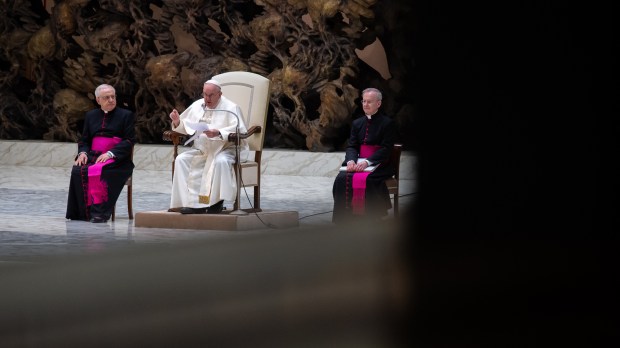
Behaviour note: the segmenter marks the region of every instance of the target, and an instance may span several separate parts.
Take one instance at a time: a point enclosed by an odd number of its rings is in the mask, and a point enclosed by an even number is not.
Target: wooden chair
[[[395,219],[399,216],[399,180],[400,160],[402,149],[402,144],[394,144],[393,149],[390,156],[390,160],[393,164],[395,170],[395,174],[393,177],[386,180],[386,184],[389,192],[393,197],[393,209]]]
[[[254,187],[254,208],[242,210],[253,212],[261,211],[260,202],[260,186],[261,160],[270,95],[270,80],[260,75],[251,72],[239,71],[232,71],[213,76],[212,78],[220,82],[224,96],[237,104],[241,108],[243,119],[248,132],[240,135],[240,139],[245,139],[254,158],[250,155],[247,161],[241,163],[241,187]],[[163,139],[172,142],[174,146],[172,165],[172,172],[174,176],[174,161],[177,157],[179,144],[186,139],[185,135],[169,130],[164,132]],[[229,141],[235,142],[237,134],[233,133],[229,137]],[[239,209],[241,202],[235,202],[233,211]]]
[[[132,176],[130,176],[127,180],[125,184],[127,187],[127,196],[128,216],[131,221],[133,219],[132,204]],[[116,204],[115,204],[112,210],[111,220],[115,222],[115,212]],[[131,158],[133,161],[133,149],[132,147],[131,154]]]

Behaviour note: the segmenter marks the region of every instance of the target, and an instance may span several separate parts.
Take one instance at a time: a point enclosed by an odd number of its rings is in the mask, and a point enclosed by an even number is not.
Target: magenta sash
[[[115,162],[114,159],[110,159],[104,162],[95,163],[88,168],[88,196],[87,205],[98,204],[108,201],[108,195],[107,184],[101,180],[101,173],[104,166]],[[97,136],[93,140],[91,150],[104,153],[112,149],[116,144],[120,143],[122,139],[117,137],[110,138]]]
[[[371,172],[355,172],[352,177],[352,187],[353,188],[351,205],[353,215],[363,215],[365,212],[365,204],[366,182],[368,176]],[[374,145],[361,145],[359,158],[367,158],[380,148],[382,146]]]

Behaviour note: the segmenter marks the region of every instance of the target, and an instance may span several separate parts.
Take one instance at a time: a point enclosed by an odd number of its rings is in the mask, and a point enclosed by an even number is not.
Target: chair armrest
[[[163,131],[162,139],[166,141],[171,141],[177,147],[181,142],[187,138],[187,135],[170,130]],[[240,133],[240,139],[245,139],[257,133],[261,132],[261,126],[253,126],[249,128],[247,133]],[[230,133],[228,137],[228,141],[232,142],[236,141],[237,133]]]
[[[170,130],[167,130],[163,132],[162,139],[166,141],[172,141],[172,143],[176,146],[178,146],[181,142],[182,141],[186,139],[187,135]]]
[[[253,134],[260,133],[261,131],[261,126],[254,126],[250,127],[247,133],[241,133],[240,135],[240,139],[245,139],[253,135]],[[231,142],[235,142],[237,138],[237,134],[236,132],[234,133],[230,133],[228,137],[228,141]]]

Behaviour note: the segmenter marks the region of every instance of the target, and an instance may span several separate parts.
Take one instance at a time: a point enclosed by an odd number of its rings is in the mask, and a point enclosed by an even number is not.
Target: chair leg
[[[127,197],[128,211],[128,215],[130,220],[133,219],[132,204],[132,185],[128,185],[127,188]]]
[[[399,201],[398,193],[397,191],[394,195],[394,208],[393,206],[394,213],[394,217],[397,218],[398,218],[399,214],[399,205],[398,201]]]
[[[260,186],[255,186],[254,189],[254,207],[255,211],[259,212],[261,211],[260,204]]]
[[[115,221],[115,205],[114,205],[112,210],[111,221]]]

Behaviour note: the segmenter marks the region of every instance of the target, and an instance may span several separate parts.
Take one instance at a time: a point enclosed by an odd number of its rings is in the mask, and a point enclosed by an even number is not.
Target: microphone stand
[[[236,195],[237,209],[230,212],[229,215],[248,215],[248,213],[240,209],[241,204],[240,199],[241,173],[241,167],[239,150],[240,140],[241,136],[240,135],[239,128],[240,120],[238,115],[234,112],[229,110],[223,109],[206,109],[206,111],[222,111],[227,112],[232,114],[236,117],[237,121],[236,128],[235,151],[236,168],[235,169],[237,187],[236,188]]]

